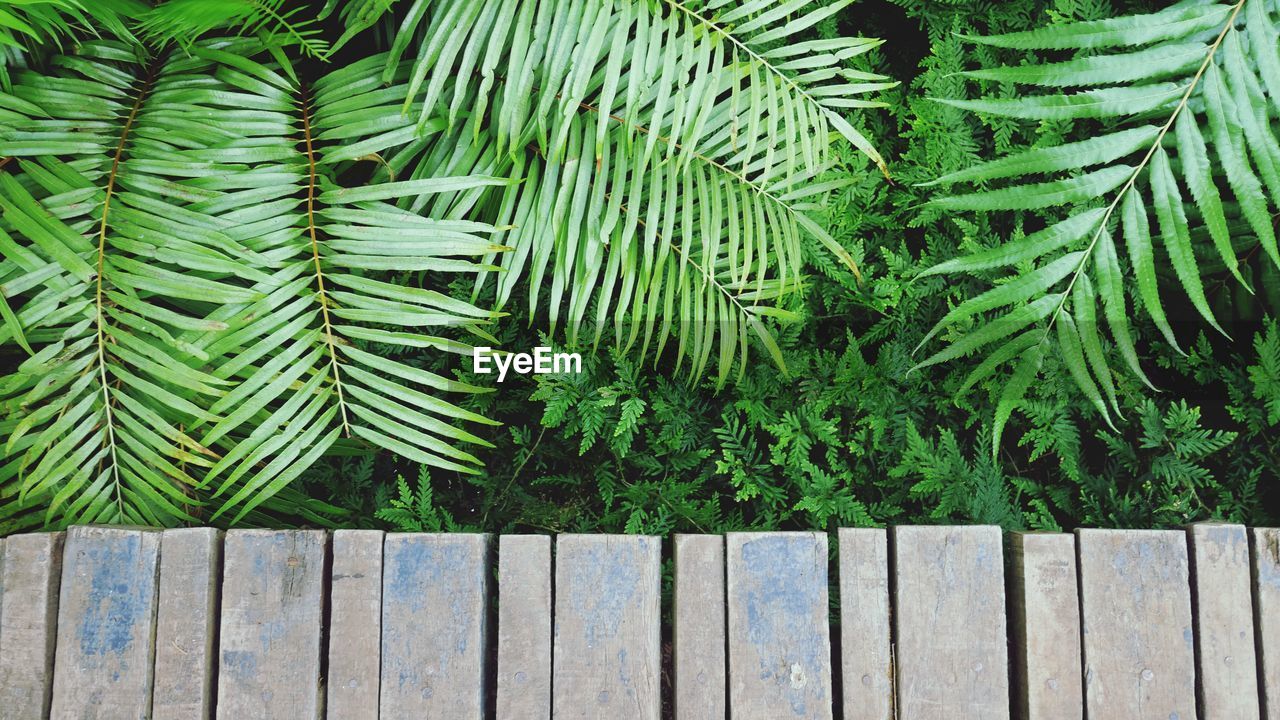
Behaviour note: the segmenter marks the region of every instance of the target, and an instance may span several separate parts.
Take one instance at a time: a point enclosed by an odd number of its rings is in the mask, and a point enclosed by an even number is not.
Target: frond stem
[[[113,401],[106,366],[106,329],[104,279],[107,231],[111,204],[122,158],[124,154],[128,138],[145,99],[149,96],[155,77],[155,68],[152,66],[123,125],[108,175],[98,232],[95,298],[96,350],[99,380],[102,390],[108,448],[110,453],[117,511],[123,516],[124,508],[114,430]]]
[[[342,384],[336,346],[329,310],[329,301],[326,291],[318,238],[315,211],[316,191],[318,174],[311,128],[311,97],[304,89],[302,101],[302,122],[308,166],[308,180],[306,204],[307,229],[311,247],[319,301],[322,316],[324,339],[329,351],[330,365],[342,420],[343,434],[350,438],[350,427]]]

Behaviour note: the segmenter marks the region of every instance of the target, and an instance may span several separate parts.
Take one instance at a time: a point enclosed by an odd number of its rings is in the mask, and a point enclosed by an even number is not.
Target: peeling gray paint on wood
[[[218,587],[221,574],[222,532],[213,528],[166,529],[161,536],[159,594],[157,609],[155,674],[152,707],[152,720],[208,720],[212,715],[218,615]]]
[[[482,720],[485,705],[486,615],[489,535],[446,534],[388,534],[385,541],[384,552],[380,710],[383,720]]]
[[[379,716],[383,549],[384,532],[375,530],[337,530],[332,537],[332,563],[330,593],[330,612],[326,717],[335,720],[378,720]]]
[[[726,663],[725,554],[723,537],[716,535],[676,535],[674,539],[674,625],[673,629],[675,681],[675,720],[701,720],[726,717]]]
[[[503,720],[549,720],[551,712],[551,619],[552,615],[551,560],[551,537],[543,535],[502,535],[499,541],[498,605],[497,716]]]
[[[149,718],[152,691],[156,604],[158,582],[160,533],[155,531],[105,527],[72,527],[67,533],[63,556],[51,718],[55,720],[89,720],[97,718]]]
[[[309,530],[269,531],[261,530],[231,530],[225,538],[220,627],[217,714],[218,720],[318,720],[322,717],[321,656],[321,624],[323,619],[326,532]]]
[[[902,720],[998,720],[1010,717],[1002,541],[1001,528],[990,526],[946,527],[899,526],[893,529],[896,586],[897,706]]]
[[[1251,532],[1255,632],[1258,657],[1259,677],[1262,686],[1260,695],[1263,717],[1267,720],[1280,720],[1280,528],[1253,528]]]
[[[828,618],[828,535],[821,533],[732,533],[727,536],[727,580],[729,684],[730,715],[736,720],[779,720],[783,718],[830,720],[832,716],[830,633]]]
[[[1247,530],[1241,525],[1202,523],[1191,526],[1188,531],[1191,548],[1195,603],[1193,608],[1196,631],[1196,678],[1200,692],[1200,716],[1206,719],[1257,720],[1260,716],[1254,642],[1253,606],[1251,594],[1250,557]]]
[[[0,650],[0,720],[45,720],[49,713],[52,693],[54,656],[62,551],[64,534],[60,532],[10,536],[6,539],[4,571],[5,603],[0,611],[0,636],[4,638]]]
[[[605,535],[560,535],[557,540],[555,566],[555,613],[553,667],[553,719],[558,720],[658,720],[660,712],[660,561],[661,541],[658,537]]]
[[[1081,720],[1084,710],[1075,536],[1067,533],[1014,533],[1011,539],[1011,576],[1010,589],[1011,625],[1017,681],[1015,706],[1021,710],[1023,720]]]
[[[887,533],[882,529],[860,528],[843,528],[838,531],[839,553],[839,587],[844,720],[893,720],[893,673],[891,644]]]
[[[1194,632],[1192,625],[1186,534],[1182,531],[1077,529],[1080,580],[1086,708],[1088,720],[1195,720]]]

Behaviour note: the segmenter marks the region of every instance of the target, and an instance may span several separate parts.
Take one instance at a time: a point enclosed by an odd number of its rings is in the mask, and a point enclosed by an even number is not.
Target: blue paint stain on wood
[[[593,544],[585,549],[585,557],[578,560],[573,566],[570,581],[573,590],[571,600],[575,614],[581,619],[587,643],[593,645],[617,636],[625,613],[638,606],[643,595],[640,585],[643,574],[642,570],[650,555],[650,538],[636,538],[625,543],[611,545]]]
[[[816,557],[818,551],[812,538],[781,535],[770,535],[746,541],[741,548],[743,567],[750,579],[742,585],[745,592],[735,600],[744,604],[747,627],[747,639],[754,647],[759,660],[758,677],[779,687],[794,716],[808,717],[808,701],[828,702],[827,689],[821,682],[821,669],[830,662],[825,640],[815,622],[825,622],[827,610],[822,593],[827,584],[826,557]]]
[[[456,662],[466,657],[473,640],[480,642],[482,633],[478,625],[482,622],[485,563],[483,544],[465,536],[452,537],[435,535],[416,537],[388,537],[385,547],[383,584],[382,673],[384,685],[395,687],[400,698],[415,696],[428,701],[436,693],[432,685],[443,680],[456,683],[480,682],[479,678],[470,679],[451,676],[471,670],[454,670]]]
[[[78,643],[81,656],[87,658],[114,656],[122,662],[121,671],[127,668],[125,653],[139,639],[138,626],[149,620],[154,591],[156,554],[144,551],[140,534],[133,533],[124,536],[89,540],[73,561],[88,570],[90,581],[87,607],[78,631]]]

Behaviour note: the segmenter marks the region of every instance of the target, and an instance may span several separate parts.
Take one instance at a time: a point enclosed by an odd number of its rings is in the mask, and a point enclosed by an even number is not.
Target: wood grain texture
[[[991,526],[949,527],[923,527],[901,526],[894,528],[897,660],[897,706],[902,720],[996,720],[1010,717],[1002,540],[1000,528]]]
[[[555,611],[553,675],[553,719],[558,720],[658,720],[660,712],[660,539],[655,537],[603,535],[562,535],[557,538],[555,569]]]
[[[322,716],[321,659],[321,625],[324,614],[324,597],[326,532],[305,530],[275,531],[256,530],[234,530],[227,533],[224,549],[217,706],[218,720],[318,720]]]
[[[1253,577],[1255,636],[1258,659],[1262,716],[1268,720],[1280,720],[1280,528],[1255,528],[1250,530]]]
[[[675,720],[705,720],[709,718],[724,718],[726,710],[726,651],[725,568],[724,538],[714,535],[676,535],[674,539],[674,609],[673,613]]]
[[[338,530],[332,535],[329,640],[326,715],[335,720],[378,720],[379,714],[383,551],[384,532],[375,530]]]
[[[1021,709],[1023,720],[1081,720],[1084,711],[1081,644],[1075,536],[1063,533],[1014,533],[1011,539],[1010,617],[1016,673],[1015,706]]]
[[[63,556],[51,718],[58,720],[88,720],[100,718],[149,718],[154,666],[154,644],[159,565],[160,533],[155,531],[105,527],[72,527],[67,533]]]
[[[783,718],[832,719],[830,636],[828,617],[828,537],[821,533],[732,533],[727,536],[727,560],[728,646],[730,715],[736,720],[778,720]]]
[[[843,529],[838,532],[839,554],[839,587],[844,720],[891,720],[893,716],[893,675],[891,641],[888,551],[886,531],[881,529]]]
[[[486,600],[489,571],[487,535],[447,534],[388,534],[384,549],[380,710],[383,720],[482,720],[486,698],[485,675],[487,632]]]
[[[1202,523],[1191,526],[1188,531],[1193,579],[1196,673],[1199,692],[1199,712],[1201,720],[1257,720],[1260,716],[1255,650],[1249,545],[1247,531],[1242,525]]]
[[[498,660],[496,698],[497,717],[503,720],[547,720],[551,717],[552,593],[551,537],[542,535],[504,535],[499,539],[498,606]]]
[[[45,720],[49,715],[52,693],[62,549],[64,533],[39,533],[12,536],[6,539],[4,570],[5,603],[0,610],[0,693],[0,720]]]
[[[1196,718],[1194,655],[1194,633],[1192,625],[1186,535],[1182,531],[1077,529],[1087,716],[1091,720],[1163,720]]]
[[[157,607],[155,673],[152,706],[152,720],[207,720],[211,717],[214,697],[219,580],[221,576],[222,532],[213,528],[167,529],[161,537],[159,591]]]

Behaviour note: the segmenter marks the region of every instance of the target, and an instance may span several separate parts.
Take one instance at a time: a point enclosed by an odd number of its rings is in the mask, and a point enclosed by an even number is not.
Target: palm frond
[[[139,0],[25,0],[0,6],[0,47],[15,49],[31,49],[44,44],[51,44],[61,47],[63,41],[77,31],[89,34],[96,34],[103,30],[115,38],[128,41],[135,40],[130,28],[132,22],[150,10],[149,5]]]
[[[1145,381],[1130,326],[1125,286],[1135,285],[1137,302],[1173,347],[1179,347],[1160,291],[1176,285],[1203,320],[1222,333],[1204,289],[1207,273],[1225,271],[1244,284],[1240,259],[1257,247],[1278,265],[1275,212],[1280,199],[1280,63],[1275,5],[1264,0],[1241,0],[1233,4],[1185,3],[1151,14],[1092,21],[969,40],[995,47],[1027,51],[1077,50],[1074,59],[971,71],[972,76],[1026,88],[1012,97],[940,101],[987,116],[1072,121],[1082,139],[1024,151],[937,179],[937,185],[978,184],[977,190],[938,197],[931,205],[953,212],[1034,211],[1053,213],[1048,226],[1023,238],[935,266],[927,274],[976,272],[1007,267],[1011,274],[994,288],[955,307],[927,336],[947,330],[950,344],[922,361],[918,368],[979,351],[991,353],[968,384],[1012,361],[1019,360],[993,426],[997,445],[1007,419],[1053,344],[1080,388],[1107,420],[1119,409],[1098,315],[1100,306],[1112,342],[1130,370]],[[1129,273],[1121,263],[1115,235],[1122,236]]]
[[[226,358],[212,375],[236,384],[209,409],[222,419],[199,428],[202,443],[227,449],[204,477],[220,506],[214,517],[234,511],[233,524],[280,490],[343,436],[384,448],[414,461],[461,472],[475,472],[481,461],[458,444],[488,445],[457,424],[492,422],[439,398],[438,394],[484,391],[379,354],[381,346],[424,348],[469,355],[471,347],[435,333],[451,327],[489,339],[482,327],[497,315],[430,289],[404,287],[379,277],[393,271],[476,272],[482,255],[502,249],[491,240],[492,226],[460,219],[445,203],[440,213],[409,211],[404,205],[508,183],[455,166],[426,178],[342,186],[335,181],[338,172],[378,149],[381,130],[411,124],[376,86],[377,65],[361,62],[321,79],[313,88],[303,88],[273,64],[258,62],[210,43],[194,48],[195,56],[221,65],[217,73],[240,90],[223,96],[219,113],[237,113],[244,138],[218,155],[236,161],[236,172],[223,178],[201,210],[213,212],[253,251],[262,277],[249,287],[261,300],[224,306],[220,312],[230,331],[188,339],[212,356]]]
[[[206,371],[207,354],[180,339],[184,330],[220,330],[224,323],[208,316],[222,304],[251,301],[257,293],[228,280],[253,253],[223,233],[220,222],[197,209],[201,180],[222,171],[204,152],[224,134],[199,121],[209,99],[227,88],[220,83],[199,80],[200,64],[184,59],[155,60],[141,66],[125,46],[109,41],[86,42],[76,56],[55,58],[53,78],[23,72],[5,98],[0,155],[12,159],[0,174],[0,287],[11,310],[0,332],[0,342],[15,338],[32,353],[0,385],[7,464],[0,472],[0,525],[31,522],[28,509],[43,508],[45,524],[100,522],[166,524],[191,519],[200,469],[212,464],[211,452],[191,437],[189,428],[212,419],[207,405],[227,393],[228,382]]]
[[[198,39],[216,31],[259,36],[267,46],[293,46],[310,57],[323,58],[329,51],[329,46],[313,18],[306,18],[304,5],[286,9],[284,0],[167,0],[152,8],[137,22],[139,35],[154,47],[162,47],[173,42],[187,49]]]
[[[381,79],[396,88],[423,139],[387,155],[391,166],[425,177],[421,162],[454,149],[483,160],[487,174],[508,176],[515,182],[482,198],[511,253],[492,258],[503,269],[492,290],[496,308],[504,307],[518,283],[528,279],[530,313],[545,308],[553,330],[563,324],[572,343],[584,334],[597,342],[610,324],[617,344],[659,352],[670,342],[695,379],[713,364],[720,384],[745,363],[749,336],[757,336],[778,364],[782,359],[765,320],[790,317],[775,301],[802,288],[800,238],[809,233],[858,274],[852,256],[808,215],[836,185],[819,181],[832,166],[831,136],[846,138],[883,169],[883,159],[842,115],[851,108],[876,107],[866,96],[893,85],[881,76],[848,70],[843,61],[876,47],[880,41],[861,38],[791,42],[792,38],[848,4],[776,2],[689,4],[645,1],[428,3],[414,2],[386,59]],[[494,276],[482,272],[477,279],[477,299]],[[417,56],[404,61],[410,45],[418,48]]]

